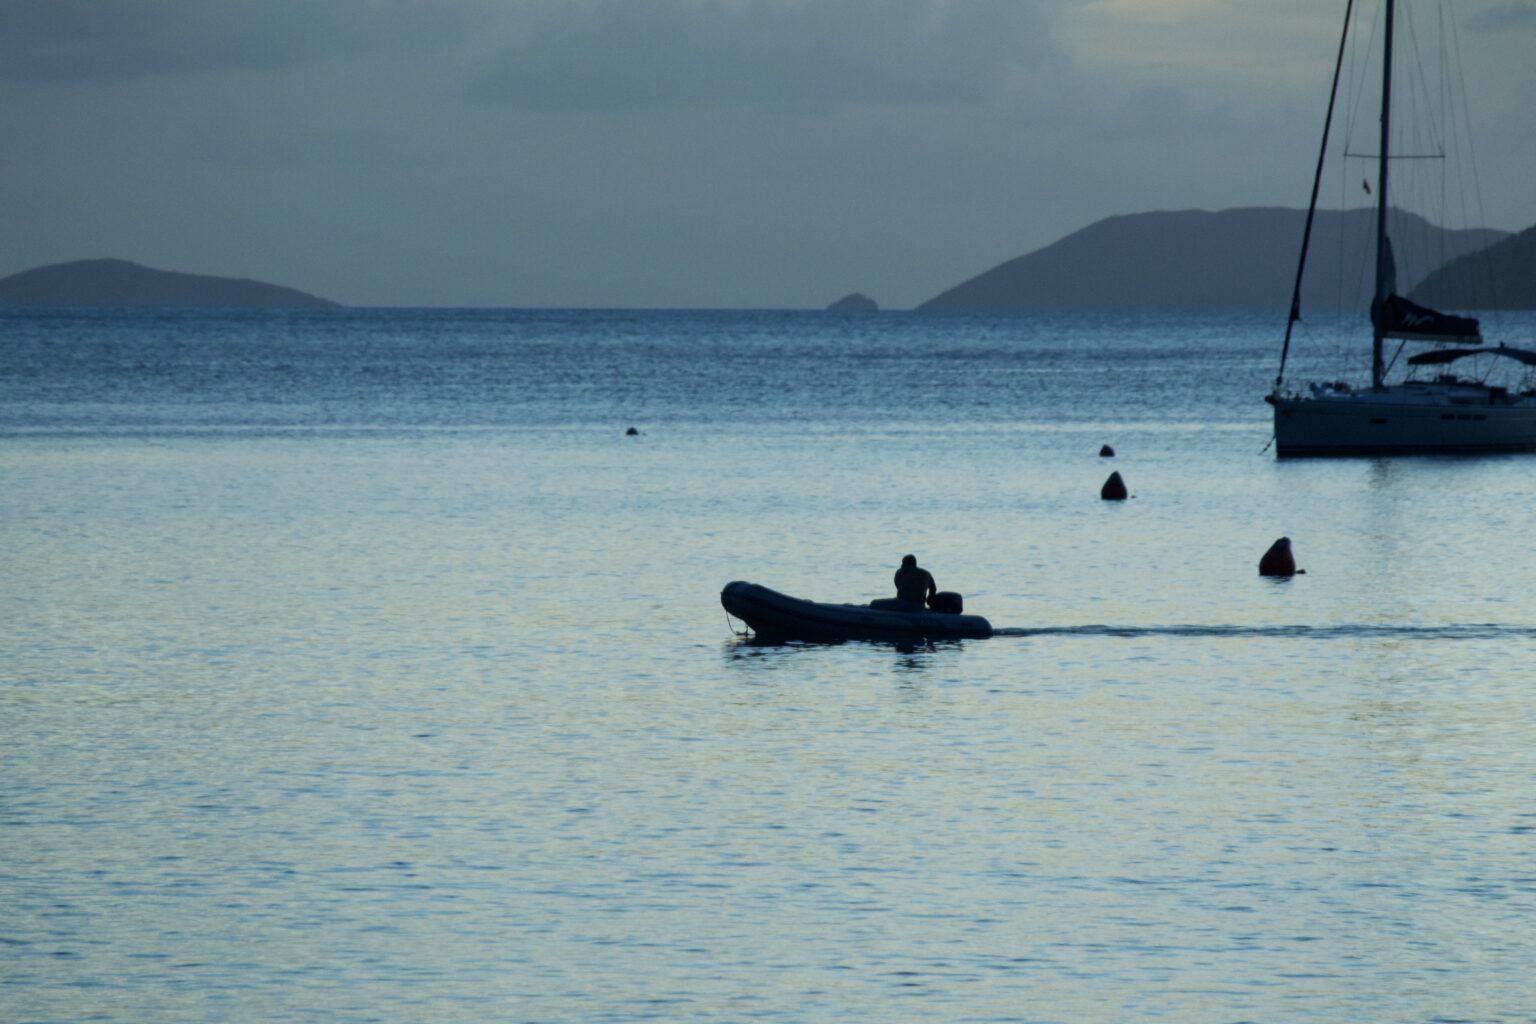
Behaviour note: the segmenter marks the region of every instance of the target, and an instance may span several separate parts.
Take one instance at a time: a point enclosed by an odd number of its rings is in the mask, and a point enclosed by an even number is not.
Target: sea
[[[1277,461],[1264,396],[1277,373],[1281,315],[972,315],[386,309],[335,312],[36,310],[0,314],[0,1017],[9,1022],[1016,1022],[1530,1021],[1536,1018],[1536,456]],[[761,644],[722,611],[720,587],[738,578],[828,602],[885,597],[907,552],[1005,635],[933,644]],[[1303,322],[1287,375],[1362,378],[1369,358],[1360,325]],[[1286,535],[1304,575],[1260,578],[1258,558]],[[1507,314],[1500,338],[1536,339],[1536,314]],[[1100,500],[1112,470],[1129,485],[1128,501]]]

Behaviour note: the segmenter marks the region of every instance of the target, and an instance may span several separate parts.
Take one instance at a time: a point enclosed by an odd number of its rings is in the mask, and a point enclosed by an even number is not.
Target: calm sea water
[[[1396,1021],[1536,1019],[1536,556],[1530,552],[1536,461],[1527,457],[1276,462],[1264,449],[1279,325],[1271,318],[1078,318],[378,311],[335,315],[55,314],[0,317],[0,1016],[9,1021]],[[913,649],[878,644],[755,646],[732,635],[717,592],[737,577],[828,601],[882,596],[908,550],[1011,636]],[[1360,372],[1363,346],[1330,340],[1302,355],[1301,373]],[[1256,576],[1257,557],[1284,533],[1308,574],[1280,584]],[[1121,505],[1097,500],[1111,468],[1136,496]],[[1515,316],[1510,337],[1536,337],[1536,318]]]

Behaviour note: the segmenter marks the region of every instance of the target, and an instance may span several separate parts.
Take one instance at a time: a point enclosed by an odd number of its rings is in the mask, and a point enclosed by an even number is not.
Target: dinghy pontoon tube
[[[925,609],[908,611],[849,604],[829,604],[795,598],[754,583],[736,581],[727,584],[721,592],[721,603],[729,614],[743,621],[761,638],[816,640],[869,639],[884,640],[987,638],[994,632],[988,620],[980,616],[937,612]]]

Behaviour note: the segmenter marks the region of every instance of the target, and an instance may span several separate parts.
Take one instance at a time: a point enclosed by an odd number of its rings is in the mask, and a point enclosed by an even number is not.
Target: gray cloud
[[[0,0],[0,77],[15,81],[57,82],[131,79],[231,69],[287,69],[336,55],[399,55],[429,48],[460,36],[482,13],[479,8],[462,4],[438,6],[397,0],[147,0]]]
[[[890,307],[914,304],[978,271],[1115,212],[1305,202],[1342,4],[1326,0],[709,0],[0,0],[0,274],[81,256],[115,255],[169,268],[278,280],[357,304],[815,306],[857,288]],[[1528,172],[1533,156],[1529,4],[1489,1],[1457,8],[1489,225],[1519,228],[1536,218]],[[1508,23],[1513,30],[1471,34],[1471,21]]]
[[[1489,33],[1531,28],[1536,27],[1536,2],[1508,2],[1493,5],[1478,11],[1468,17],[1466,24],[1470,30]]]
[[[698,0],[596,0],[550,8],[544,17],[475,72],[467,93],[477,99],[553,110],[772,105],[776,107],[818,109],[844,102],[880,104],[951,103],[983,100],[1005,88],[1011,76],[1049,54],[1051,24],[1066,0],[1031,3],[1003,0],[840,0],[836,3]]]

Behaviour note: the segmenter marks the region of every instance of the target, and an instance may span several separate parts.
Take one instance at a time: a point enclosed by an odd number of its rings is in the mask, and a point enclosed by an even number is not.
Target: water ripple
[[[1475,640],[1536,639],[1536,627],[1491,623],[1473,623],[1430,625],[1400,625],[1351,623],[1328,625],[1273,625],[1181,624],[1142,626],[1095,624],[1069,626],[1007,627],[994,629],[994,637],[1077,636],[1123,638],[1161,637],[1210,638],[1286,638],[1312,640],[1400,639],[1409,640]]]

